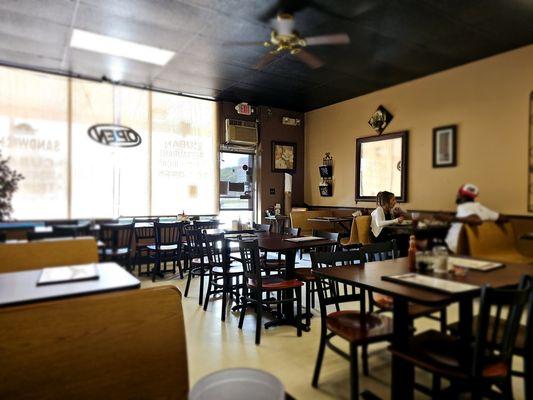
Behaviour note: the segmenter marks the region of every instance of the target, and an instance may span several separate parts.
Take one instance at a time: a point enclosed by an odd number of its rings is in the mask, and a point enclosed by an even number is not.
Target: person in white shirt
[[[397,206],[397,202],[393,193],[386,191],[382,191],[377,194],[376,199],[377,207],[371,214],[371,231],[375,241],[386,241],[391,239],[390,235],[382,232],[384,227],[395,224],[401,223],[407,215],[407,213]],[[398,217],[394,218],[396,214]]]
[[[444,220],[452,223],[445,240],[450,250],[455,253],[457,250],[458,242],[463,223],[474,224],[480,224],[484,221],[506,221],[505,217],[475,201],[479,194],[478,186],[468,183],[461,186],[458,191],[456,198],[457,209],[455,217],[447,215],[437,215],[437,219]]]

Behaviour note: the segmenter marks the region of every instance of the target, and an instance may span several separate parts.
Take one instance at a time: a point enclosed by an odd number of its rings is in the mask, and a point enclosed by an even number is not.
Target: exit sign
[[[250,104],[243,102],[238,104],[235,106],[235,110],[236,110],[238,114],[243,115],[251,115],[254,111],[253,107]]]

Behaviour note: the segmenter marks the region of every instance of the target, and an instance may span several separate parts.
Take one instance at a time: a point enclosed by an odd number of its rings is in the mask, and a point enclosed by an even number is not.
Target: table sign
[[[43,268],[40,276],[37,282],[37,285],[57,284],[58,283],[76,282],[88,280],[98,279],[99,277],[97,266],[96,264],[88,264],[84,265],[67,266],[57,267],[53,267]]]
[[[461,293],[479,289],[478,286],[445,279],[438,278],[414,273],[405,274],[388,276],[383,276],[381,279],[397,283],[422,287],[432,290],[448,293]]]
[[[456,266],[469,269],[472,269],[477,271],[481,271],[485,272],[504,267],[505,265],[501,263],[492,261],[478,260],[460,257],[448,257],[448,266]]]

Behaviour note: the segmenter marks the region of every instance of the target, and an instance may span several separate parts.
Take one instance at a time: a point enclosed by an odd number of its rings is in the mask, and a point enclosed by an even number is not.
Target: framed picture
[[[405,131],[377,136],[358,138],[356,142],[355,201],[375,201],[377,193],[385,190],[394,193],[399,202],[406,202],[408,196],[407,192],[408,172],[408,131]]]
[[[294,173],[296,170],[296,143],[284,142],[272,141],[272,172]]]
[[[438,127],[433,129],[433,168],[448,167],[452,167],[457,165],[457,125],[450,125],[448,126]]]

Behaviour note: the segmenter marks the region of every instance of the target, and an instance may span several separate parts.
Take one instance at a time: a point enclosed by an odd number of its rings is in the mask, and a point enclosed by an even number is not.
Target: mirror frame
[[[378,136],[364,137],[356,139],[356,159],[355,182],[355,201],[376,201],[376,196],[362,196],[360,192],[360,188],[359,184],[360,180],[361,149],[361,145],[365,143],[400,138],[402,139],[402,160],[401,183],[401,196],[395,193],[398,202],[406,202],[408,198],[408,136],[409,131],[405,131],[397,132]]]

